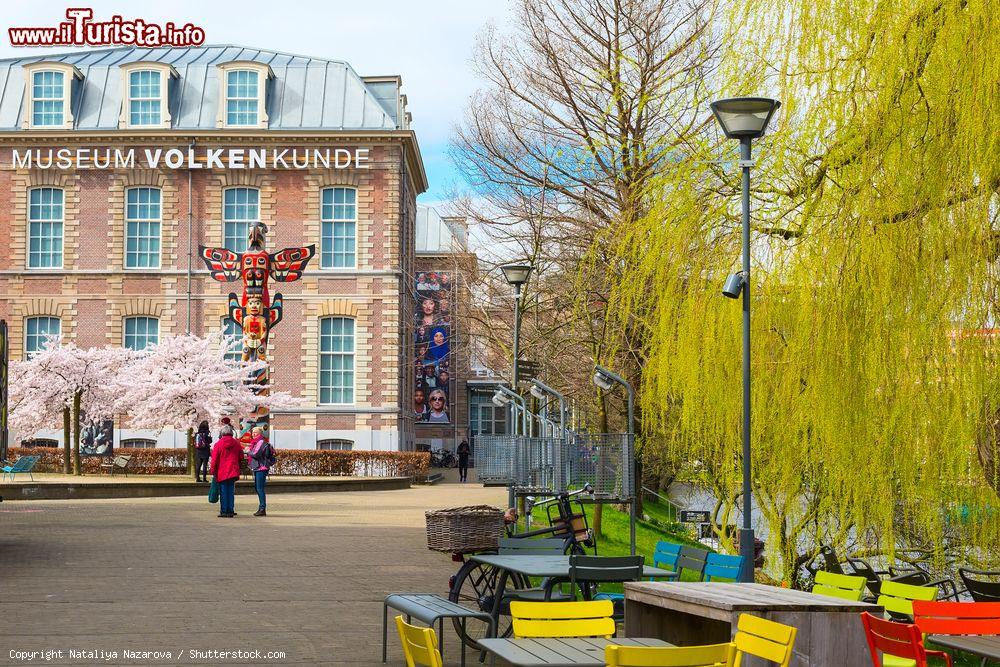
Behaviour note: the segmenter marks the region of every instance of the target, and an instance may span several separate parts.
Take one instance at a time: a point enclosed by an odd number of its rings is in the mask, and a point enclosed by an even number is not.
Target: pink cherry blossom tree
[[[259,396],[254,393],[255,386],[246,382],[251,373],[263,367],[266,362],[241,362],[227,358],[226,354],[241,345],[237,339],[227,338],[219,331],[204,338],[189,334],[163,338],[159,343],[138,354],[115,382],[115,389],[120,397],[116,404],[117,411],[128,416],[131,425],[136,428],[160,429],[170,427],[187,431],[188,472],[194,474],[193,453],[193,433],[202,420],[214,422],[227,415],[249,415],[256,406],[276,408],[298,405],[299,401],[285,392],[273,392],[268,396]]]
[[[86,414],[89,421],[112,418],[118,398],[115,387],[115,380],[133,360],[134,353],[126,349],[113,347],[97,348],[79,348],[74,343],[62,344],[58,339],[49,339],[40,351],[29,360],[12,362],[10,366],[10,405],[9,422],[11,430],[19,437],[29,437],[38,431],[53,426],[62,416],[64,435],[64,472],[70,472],[70,457],[74,474],[81,474],[79,446],[81,434],[81,414]],[[72,445],[70,435],[72,425]]]

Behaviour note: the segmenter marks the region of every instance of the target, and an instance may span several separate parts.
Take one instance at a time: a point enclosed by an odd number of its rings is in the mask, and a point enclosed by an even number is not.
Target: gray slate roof
[[[83,73],[84,79],[76,82],[72,103],[75,128],[82,130],[117,129],[122,95],[119,65],[137,61],[155,61],[171,64],[180,76],[170,81],[169,104],[173,129],[215,129],[219,89],[217,65],[231,61],[246,60],[268,64],[275,75],[268,83],[266,102],[270,130],[390,130],[406,128],[406,118],[399,119],[400,97],[397,80],[365,81],[345,62],[231,45],[215,45],[189,48],[151,48],[124,47],[25,57],[0,60],[0,131],[20,128],[22,99],[25,93],[22,65],[42,61],[59,61],[73,64]]]

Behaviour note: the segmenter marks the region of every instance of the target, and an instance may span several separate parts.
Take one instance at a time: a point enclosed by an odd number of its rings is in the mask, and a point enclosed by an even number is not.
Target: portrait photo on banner
[[[415,361],[414,416],[417,423],[450,423],[452,405],[451,379],[450,375],[453,287],[449,272],[428,271],[417,273],[415,283],[415,300],[414,329]]]

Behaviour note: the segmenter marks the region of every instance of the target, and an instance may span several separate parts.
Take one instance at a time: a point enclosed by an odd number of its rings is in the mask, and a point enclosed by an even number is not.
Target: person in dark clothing
[[[203,420],[199,425],[195,438],[196,470],[196,482],[207,482],[208,469],[211,452],[212,438],[208,422]]]
[[[470,446],[467,440],[463,440],[458,446],[457,451],[459,464],[460,482],[466,482],[467,480],[469,461],[471,450]]]

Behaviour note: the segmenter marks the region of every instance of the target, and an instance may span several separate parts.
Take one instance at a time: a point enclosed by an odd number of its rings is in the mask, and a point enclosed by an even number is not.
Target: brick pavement
[[[381,599],[390,592],[417,591],[445,592],[447,577],[457,569],[447,556],[426,550],[423,510],[467,504],[504,505],[505,490],[445,483],[436,486],[365,493],[288,494],[273,497],[267,519],[251,517],[255,504],[250,497],[237,497],[238,518],[217,519],[217,508],[198,498],[71,501],[24,501],[0,505],[0,664],[263,664],[380,665]],[[118,651],[118,660],[103,660],[100,653],[88,659],[20,662],[11,659],[10,650]],[[285,659],[263,661],[190,659],[190,649],[284,651]],[[124,658],[124,650],[184,652],[180,658],[155,661]],[[395,638],[390,636],[390,664],[403,664]],[[454,635],[447,636],[446,647],[457,647]]]

